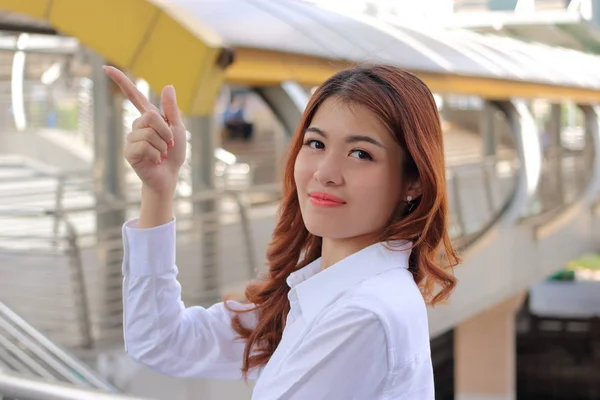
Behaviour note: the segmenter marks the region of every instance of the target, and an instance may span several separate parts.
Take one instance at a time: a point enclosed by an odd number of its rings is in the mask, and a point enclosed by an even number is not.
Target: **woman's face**
[[[334,239],[346,239],[378,234],[398,208],[402,193],[402,168],[403,152],[378,117],[364,106],[343,102],[334,96],[325,100],[318,109],[304,135],[304,144],[296,159],[294,173],[303,220],[309,232],[317,236]]]

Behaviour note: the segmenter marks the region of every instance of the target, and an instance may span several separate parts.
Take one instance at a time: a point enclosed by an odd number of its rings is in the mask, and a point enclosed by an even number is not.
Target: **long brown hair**
[[[413,249],[409,261],[409,268],[427,303],[433,305],[447,298],[457,284],[451,270],[460,261],[452,247],[447,229],[448,212],[442,130],[436,104],[430,91],[424,83],[413,74],[392,66],[376,65],[355,67],[338,73],[319,86],[310,99],[292,140],[283,178],[284,189],[277,222],[267,254],[268,275],[250,283],[245,290],[245,298],[256,307],[240,312],[257,311],[259,321],[253,330],[243,326],[239,315],[233,316],[232,326],[246,342],[242,370],[245,379],[249,370],[267,363],[280,342],[289,310],[287,276],[321,256],[321,239],[308,232],[302,219],[294,176],[294,163],[303,143],[303,136],[318,108],[328,97],[335,96],[347,102],[366,106],[382,120],[405,153],[404,180],[420,179],[422,193],[411,212],[404,212],[381,231],[381,241],[403,239],[413,241]]]

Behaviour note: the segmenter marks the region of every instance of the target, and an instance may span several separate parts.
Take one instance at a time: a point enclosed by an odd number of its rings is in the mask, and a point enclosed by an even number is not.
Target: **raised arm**
[[[105,71],[140,112],[141,116],[133,124],[133,130],[127,137],[124,155],[142,182],[140,217],[125,224],[123,228],[124,253],[123,268],[124,338],[127,352],[135,360],[158,372],[172,376],[229,379],[240,379],[245,343],[231,327],[232,313],[226,309],[222,302],[207,309],[202,307],[185,307],[181,299],[181,287],[177,279],[178,270],[175,264],[175,223],[172,207],[179,171],[185,159],[186,147],[186,130],[179,112],[174,87],[168,86],[162,90],[162,102],[163,116],[121,71],[112,67],[105,67]],[[242,315],[242,323],[251,330],[256,324],[254,311]],[[251,306],[230,302],[232,308],[243,309]]]

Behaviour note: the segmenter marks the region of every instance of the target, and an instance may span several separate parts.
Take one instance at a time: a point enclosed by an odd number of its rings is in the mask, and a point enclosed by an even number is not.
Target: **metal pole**
[[[57,185],[55,197],[55,210],[53,226],[53,236],[55,245],[59,242],[59,237],[60,219],[62,215],[62,209],[64,192],[65,182],[66,177],[62,175],[57,177]]]
[[[95,54],[90,54],[90,62],[92,66],[94,126],[94,188],[97,207],[107,206],[112,203],[126,200],[125,185],[125,168],[122,154],[124,145],[123,106],[123,97],[118,89],[106,75],[101,67],[105,64],[105,60]],[[102,269],[102,281],[103,289],[101,318],[102,324],[109,328],[121,328],[122,318],[120,312],[122,305],[122,297],[119,284],[121,273],[122,247],[110,245],[110,241],[120,239],[120,227],[125,221],[125,210],[121,209],[103,213],[97,212],[96,219],[97,227],[98,255]]]
[[[79,400],[83,399],[94,400],[145,400],[141,398],[100,391],[98,390],[77,388],[70,385],[53,382],[47,382],[40,379],[27,378],[8,373],[3,371],[0,375],[0,393],[5,396],[22,400]]]
[[[247,209],[247,205],[240,193],[232,193],[237,203],[240,215],[240,222],[244,241],[246,249],[246,254],[248,261],[248,266],[249,280],[255,279],[258,273],[258,269],[255,262],[254,243]]]
[[[483,154],[484,158],[497,156],[497,136],[495,128],[494,119],[496,108],[488,102],[484,102],[484,104],[481,115],[481,123],[480,125],[481,135],[483,139]]]
[[[551,173],[546,175],[546,177],[555,182],[557,206],[564,204],[565,197],[564,188],[563,160],[564,154],[561,137],[562,125],[561,104],[551,104],[549,130],[550,140],[550,160],[549,166]]]
[[[77,233],[75,229],[68,219],[64,218],[63,220],[66,228],[67,234],[66,238],[68,245],[69,264],[70,264],[74,298],[75,296],[77,315],[77,321],[79,324],[79,330],[82,337],[81,346],[86,349],[92,349],[94,342],[92,331],[91,312],[89,305],[88,291],[86,286],[84,269],[79,246]]]
[[[197,234],[196,238],[201,241],[201,248],[202,260],[201,264],[202,272],[202,303],[210,304],[220,299],[219,264],[219,243],[218,239],[220,227],[219,220],[218,199],[211,196],[209,199],[194,201],[193,207],[194,213],[194,230]],[[192,195],[194,196],[201,192],[215,190],[215,161],[214,157],[215,139],[211,128],[212,116],[195,116],[187,118],[187,126],[190,133],[191,157],[191,171]]]
[[[483,171],[483,183],[486,196],[487,203],[490,221],[495,215],[495,208],[493,190],[492,176],[496,177],[495,176],[496,172],[496,161],[495,157],[490,159],[484,158],[482,163]],[[494,168],[493,172],[490,172],[490,166]]]
[[[463,237],[467,235],[467,231],[465,223],[461,199],[460,194],[460,185],[457,172],[453,170],[449,171],[449,176],[450,184],[452,189],[453,201],[454,205],[455,219],[460,231],[460,236]]]
[[[493,218],[495,210],[492,188],[491,178],[489,169],[490,163],[494,169],[493,176],[495,176],[497,159],[498,135],[495,126],[495,113],[498,112],[497,108],[492,104],[486,101],[484,103],[481,115],[480,131],[483,141],[483,172],[484,186],[490,218]]]

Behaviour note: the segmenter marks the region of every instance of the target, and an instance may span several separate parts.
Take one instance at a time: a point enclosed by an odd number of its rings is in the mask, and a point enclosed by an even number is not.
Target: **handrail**
[[[100,214],[115,211],[121,211],[129,207],[139,206],[140,199],[117,200],[101,206],[95,205],[86,205],[64,208],[60,197],[64,196],[65,177],[72,176],[79,176],[79,174],[69,172],[64,174],[52,173],[43,175],[57,178],[60,183],[57,188],[55,204],[60,205],[59,209],[47,212],[53,215],[58,219],[67,215],[88,212],[94,212]],[[261,192],[281,193],[283,187],[279,182],[270,184],[256,185],[242,189],[216,189],[199,192],[191,195],[176,195],[174,201],[189,201],[193,202],[211,200],[223,195],[232,197],[240,208],[240,215],[242,219],[248,218],[247,214],[248,208],[240,199],[239,195]],[[476,166],[483,166],[484,182],[487,205],[491,212],[495,208],[491,194],[490,182],[486,182],[489,177],[488,165],[510,160],[500,159],[494,156],[487,156],[478,161],[452,166],[447,168],[450,184],[458,189],[460,185],[458,181],[461,170],[468,170]],[[460,202],[458,202],[455,210],[461,235],[467,232],[462,216]],[[243,223],[242,229],[247,232],[247,228],[244,224],[248,221],[240,221]],[[249,258],[252,250],[248,250]]]
[[[565,188],[563,187],[561,192],[548,195],[543,193],[543,185],[548,183],[549,178],[555,179],[558,174],[561,186],[569,182],[564,178],[563,173],[565,170],[564,162],[568,160],[581,161],[586,162],[585,153],[580,151],[568,153],[563,152],[557,153],[550,153],[545,156],[545,163],[542,172],[540,187],[538,190],[534,199],[541,203],[541,209],[537,212],[524,214],[520,219],[521,222],[530,224],[534,226],[540,226],[552,220],[556,217],[561,214],[572,205],[576,203],[585,190],[587,182],[578,180],[583,179],[590,179],[585,175],[589,172],[588,165],[578,165],[575,173],[577,180],[571,182],[572,187],[570,192],[572,199],[564,198]],[[552,167],[557,168],[559,171],[549,170]],[[553,202],[548,205],[547,202],[550,198]]]
[[[459,252],[462,252],[466,250],[492,230],[503,217],[510,207],[511,205],[511,199],[513,199],[516,193],[516,185],[512,191],[508,199],[496,213],[492,219],[488,221],[485,225],[476,232],[464,236],[459,239],[456,247]]]
[[[276,193],[280,191],[280,184],[265,184],[263,185],[238,190],[232,189],[218,189],[206,190],[189,195],[176,195],[173,201],[190,201],[195,202],[213,200],[222,195],[229,195],[233,197],[243,194],[247,194],[261,192],[271,192]],[[139,206],[141,199],[131,199],[129,200],[115,200],[101,206],[94,205],[75,207],[71,207],[67,209],[63,209],[60,214],[65,215],[84,212],[93,211],[100,214],[123,210],[128,207]],[[58,215],[59,213],[52,210],[42,209],[43,211],[52,215]],[[3,211],[0,207],[0,213]]]
[[[78,243],[78,235],[75,228],[65,215],[58,211],[46,210],[42,208],[34,207],[28,209],[23,208],[19,209],[0,209],[0,216],[12,216],[17,215],[27,217],[54,216],[56,227],[60,221],[64,223],[66,230],[66,235],[65,239],[68,245],[67,254],[73,280],[73,287],[75,291],[77,312],[81,322],[80,328],[80,332],[82,336],[82,347],[90,349],[93,345],[92,330],[90,316],[89,300],[85,283],[84,276],[83,263],[81,257],[81,252]],[[8,309],[0,302],[0,313],[11,313],[9,315],[23,327],[27,324]],[[52,241],[58,242],[57,227]],[[40,332],[35,331],[38,336]]]
[[[147,398],[136,397],[97,390],[79,388],[66,384],[44,381],[40,379],[25,378],[20,376],[2,371],[0,374],[0,396],[5,396],[21,400],[104,400],[150,400]]]
[[[140,203],[140,198],[127,200],[114,200],[102,205],[88,205],[65,207],[53,210],[38,206],[28,207],[0,207],[0,216],[25,218],[32,217],[45,217],[54,218],[56,222],[51,227],[47,237],[41,236],[37,239],[45,240],[50,247],[40,249],[42,254],[48,253],[66,256],[72,282],[72,291],[74,298],[74,312],[77,317],[79,332],[78,347],[92,348],[96,338],[92,331],[93,319],[91,314],[90,299],[94,302],[93,289],[90,297],[84,277],[83,265],[81,255],[81,250],[90,239],[103,241],[107,246],[119,246],[117,237],[120,233],[120,226],[115,228],[114,232],[108,232],[108,236],[97,237],[97,232],[79,232],[70,220],[74,222],[79,219],[76,214],[93,214],[100,215],[137,207]],[[176,203],[180,202],[184,204],[215,200],[224,196],[233,199],[238,206],[237,216],[241,226],[245,260],[248,270],[246,278],[253,279],[257,270],[257,261],[254,251],[254,238],[251,232],[249,218],[251,207],[245,196],[265,192],[275,194],[267,197],[267,201],[278,199],[277,194],[280,190],[280,184],[267,184],[256,188],[236,189],[217,189],[204,191],[188,195],[178,194],[174,199]],[[180,228],[181,232],[186,232],[192,227],[187,219],[181,219]],[[51,207],[62,203],[56,199],[47,205]],[[214,223],[212,219],[204,225],[212,230]],[[22,249],[7,249],[2,250],[13,253],[17,251],[23,253]],[[65,230],[58,230],[56,227],[59,222],[64,224]],[[36,245],[28,246],[29,255]],[[184,215],[188,216],[188,211],[183,211]],[[61,195],[66,195],[65,191],[61,191]],[[207,213],[204,217],[210,217]]]
[[[499,163],[508,162],[512,163],[511,168],[515,168],[514,164],[516,160],[510,158],[498,157],[493,155],[482,157],[481,161],[456,165],[452,167],[447,168],[447,184],[452,190],[451,192],[453,204],[452,215],[459,232],[458,237],[452,237],[453,240],[458,241],[458,248],[465,248],[473,243],[487,231],[495,223],[506,210],[506,206],[514,195],[513,189],[502,204],[496,207],[492,190],[491,174],[489,168],[497,166]],[[474,232],[470,232],[466,225],[463,207],[463,202],[460,197],[461,189],[461,181],[463,177],[460,170],[474,171],[478,171],[482,173],[483,183],[482,181],[486,205],[488,212],[491,216],[489,220],[483,222],[481,226]]]
[[[234,197],[236,201],[239,208],[240,214],[240,220],[242,228],[245,241],[246,253],[248,260],[249,274],[248,278],[252,280],[258,271],[255,259],[254,248],[249,220],[247,210],[247,204],[243,201],[242,197],[235,193]]]
[[[7,306],[0,301],[0,327],[16,339],[22,345],[27,347],[31,352],[42,360],[68,381],[75,384],[83,384],[82,379],[86,381],[88,386],[104,389],[104,390],[115,391],[114,387],[102,379],[85,364],[72,356],[30,325]],[[8,324],[10,321],[12,325]],[[50,353],[51,357],[47,354]]]

